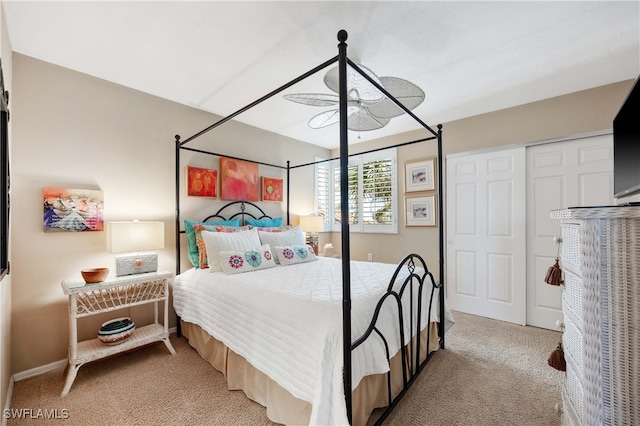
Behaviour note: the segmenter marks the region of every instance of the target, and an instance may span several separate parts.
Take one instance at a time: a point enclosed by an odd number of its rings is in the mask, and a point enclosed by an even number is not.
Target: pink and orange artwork
[[[278,178],[274,178],[262,176],[262,201],[282,201],[283,197],[283,180]]]
[[[258,201],[259,193],[258,164],[252,162],[220,157],[220,199],[225,200],[234,201],[238,200],[245,201]]]
[[[209,169],[187,166],[187,194],[190,196],[217,197],[217,170],[213,170]]]
[[[99,190],[76,189],[49,187],[43,188],[43,223],[45,232],[67,232],[100,231],[104,231],[103,209],[104,201],[103,192]]]

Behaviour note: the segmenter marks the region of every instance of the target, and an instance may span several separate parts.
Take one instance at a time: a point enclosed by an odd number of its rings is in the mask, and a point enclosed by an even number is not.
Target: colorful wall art
[[[220,159],[220,198],[223,200],[236,201],[234,200],[251,201],[258,201],[259,193],[258,164],[250,162],[222,157]]]
[[[283,201],[283,180],[279,178],[274,178],[262,176],[262,201]]]
[[[67,232],[100,231],[104,231],[103,210],[104,200],[102,191],[98,190],[72,189],[66,188],[45,187],[43,190],[44,212],[44,232]]]
[[[217,170],[213,170],[209,169],[187,166],[187,195],[192,196],[213,197],[217,197],[217,182],[218,174]]]

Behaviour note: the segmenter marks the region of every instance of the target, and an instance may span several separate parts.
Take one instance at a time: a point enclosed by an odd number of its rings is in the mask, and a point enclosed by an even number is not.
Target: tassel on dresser
[[[545,277],[545,283],[556,286],[563,284],[562,273],[561,268],[559,264],[559,259],[560,247],[562,240],[561,238],[553,238],[558,246],[556,259],[555,260],[555,264],[549,268]]]

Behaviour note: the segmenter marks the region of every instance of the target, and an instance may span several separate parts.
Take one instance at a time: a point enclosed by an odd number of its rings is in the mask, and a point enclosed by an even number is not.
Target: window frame
[[[398,184],[397,147],[367,153],[350,155],[349,166],[358,165],[358,189],[357,193],[358,207],[358,222],[350,224],[349,228],[351,232],[360,233],[375,233],[398,234],[398,218],[400,213],[398,209]],[[364,164],[380,160],[391,160],[391,208],[390,212],[392,219],[390,224],[364,224],[364,193],[362,180]],[[325,216],[324,227],[324,232],[341,232],[341,223],[331,220],[339,210],[335,204],[340,202],[336,198],[336,172],[339,176],[339,159],[329,160],[316,157],[315,176],[315,207],[319,214]],[[328,169],[327,187],[324,191],[327,195],[327,212],[323,211],[320,205],[319,198],[322,188],[319,188],[320,168]]]

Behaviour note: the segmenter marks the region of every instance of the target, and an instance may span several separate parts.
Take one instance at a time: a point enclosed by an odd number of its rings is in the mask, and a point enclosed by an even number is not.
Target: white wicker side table
[[[69,296],[69,338],[68,371],[64,387],[61,393],[61,398],[67,395],[81,366],[87,363],[157,341],[163,341],[169,351],[173,355],[177,354],[169,340],[168,323],[168,312],[169,308],[168,289],[169,280],[173,275],[169,272],[155,272],[121,277],[110,277],[102,283],[94,284],[86,284],[81,280],[68,280],[61,283],[64,294]],[[79,318],[148,303],[154,303],[155,307],[154,323],[137,328],[127,340],[117,345],[110,346],[103,343],[98,338],[79,342],[77,338],[77,322]],[[163,302],[164,314],[162,323],[159,322],[158,302]]]

